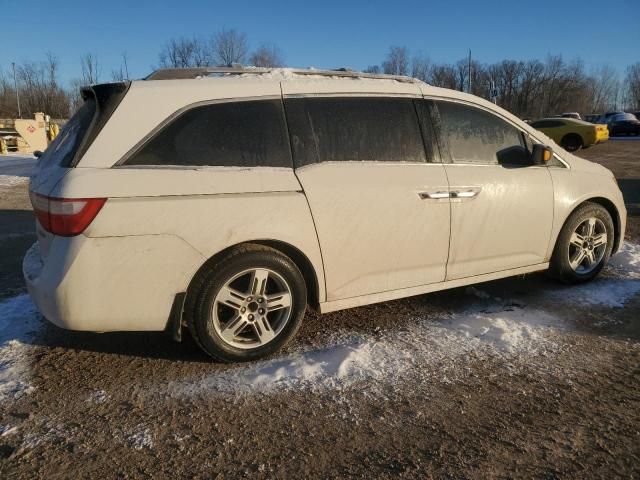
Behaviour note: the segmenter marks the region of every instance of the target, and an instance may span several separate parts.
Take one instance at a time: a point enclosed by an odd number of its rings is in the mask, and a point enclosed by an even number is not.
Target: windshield
[[[623,114],[618,114],[614,116],[613,117],[613,121],[620,121],[633,120],[637,120],[637,119],[633,114],[627,113],[621,113]]]

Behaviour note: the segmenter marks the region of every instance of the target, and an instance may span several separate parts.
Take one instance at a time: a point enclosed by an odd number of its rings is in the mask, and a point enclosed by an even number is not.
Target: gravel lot
[[[21,276],[21,257],[35,239],[25,180],[2,175],[21,175],[21,169],[3,173],[0,158],[0,478],[229,478],[244,477],[331,478],[348,476],[425,478],[533,477],[537,478],[634,477],[640,474],[640,217],[630,217],[627,244],[596,282],[571,289],[536,274],[319,316],[309,312],[297,338],[285,351],[270,360],[242,366],[213,364],[189,340],[177,345],[161,334],[88,334],[63,331],[43,321],[26,295]],[[640,142],[617,140],[579,153],[614,170],[632,210],[640,200]]]

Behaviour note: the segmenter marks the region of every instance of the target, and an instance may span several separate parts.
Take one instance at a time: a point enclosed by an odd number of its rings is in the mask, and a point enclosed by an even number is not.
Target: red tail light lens
[[[47,231],[55,235],[64,236],[74,236],[83,232],[90,224],[102,208],[107,199],[101,198],[68,199],[49,197],[30,192],[30,197],[33,208],[37,218],[42,227]]]

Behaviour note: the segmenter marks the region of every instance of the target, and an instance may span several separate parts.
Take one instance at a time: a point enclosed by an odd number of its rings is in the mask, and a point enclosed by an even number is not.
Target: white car
[[[425,84],[415,79],[341,71],[245,69],[158,70],[145,80],[92,86],[83,90],[85,103],[41,157],[30,184],[38,241],[25,256],[24,273],[30,294],[46,318],[62,328],[90,331],[168,331],[178,340],[185,327],[208,354],[221,361],[252,360],[274,352],[294,336],[308,306],[326,312],[548,269],[563,282],[590,281],[623,243],[627,210],[611,171],[567,153],[542,134],[504,110],[478,97]]]

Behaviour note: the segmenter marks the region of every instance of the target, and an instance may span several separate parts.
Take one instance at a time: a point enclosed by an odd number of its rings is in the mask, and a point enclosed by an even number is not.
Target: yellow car
[[[608,127],[603,124],[594,124],[584,121],[571,118],[546,118],[530,122],[530,125],[544,133],[550,137],[568,151],[572,152],[609,140],[609,135]]]

